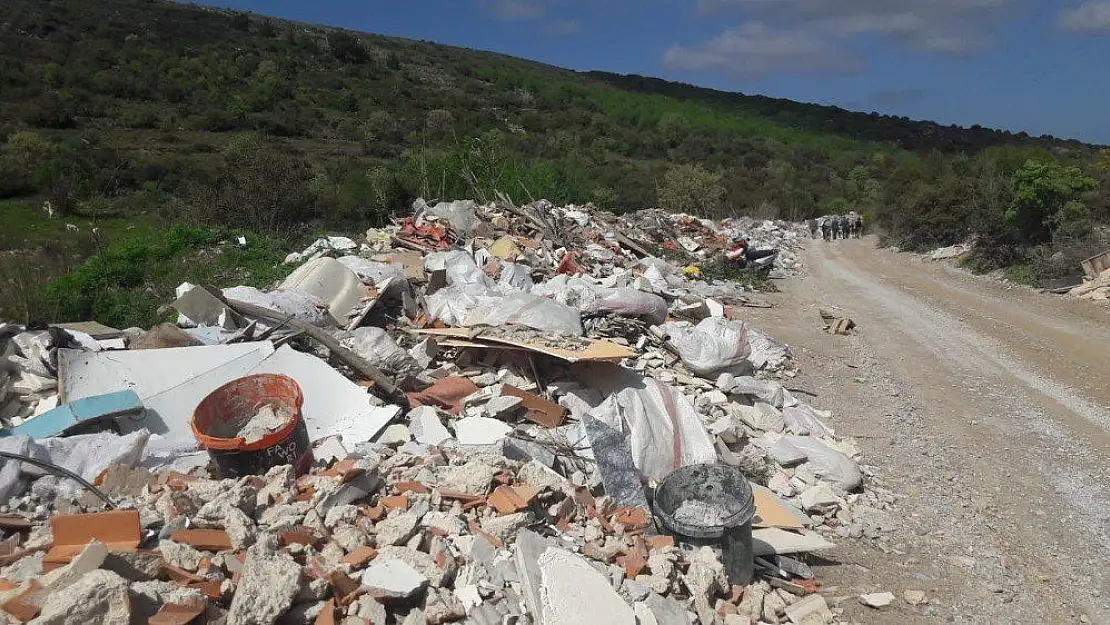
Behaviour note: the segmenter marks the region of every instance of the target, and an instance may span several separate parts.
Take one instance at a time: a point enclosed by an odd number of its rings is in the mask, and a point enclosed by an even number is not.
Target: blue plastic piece
[[[45,438],[63,435],[68,431],[78,426],[89,426],[101,421],[109,426],[117,417],[139,413],[145,408],[134,390],[127,390],[118,392],[81,399],[62,405],[29,420],[13,428],[0,431],[0,437],[24,435],[34,438]]]

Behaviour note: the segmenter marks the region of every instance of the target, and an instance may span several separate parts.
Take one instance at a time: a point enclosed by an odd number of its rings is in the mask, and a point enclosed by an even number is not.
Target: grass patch
[[[1013,265],[1003,268],[1003,274],[1007,280],[1016,283],[1031,286],[1038,286],[1042,277],[1038,267],[1030,263]]]
[[[284,242],[251,233],[176,225],[155,235],[139,240],[129,240],[106,248],[67,274],[47,281],[38,295],[32,319],[46,322],[85,320],[93,319],[114,327],[149,327],[164,319],[158,309],[173,300],[175,287],[183,281],[221,286],[244,285],[263,287],[285,276],[289,270],[282,262],[286,252]],[[247,244],[241,247],[233,238],[237,235],[246,236]]]
[[[157,218],[142,213],[123,217],[92,218],[77,216],[49,216],[43,211],[39,202],[35,200],[0,200],[0,222],[3,226],[0,230],[0,251],[33,249],[45,246],[58,245],[71,249],[85,248],[93,243],[93,230],[97,229],[100,240],[111,243],[134,238],[144,238],[161,228]]]

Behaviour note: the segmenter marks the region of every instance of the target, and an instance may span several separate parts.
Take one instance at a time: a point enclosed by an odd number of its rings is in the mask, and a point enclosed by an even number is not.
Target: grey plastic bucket
[[[684,542],[696,545],[713,544],[721,547],[724,555],[724,565],[731,584],[744,586],[749,584],[754,574],[754,560],[751,523],[755,515],[754,496],[748,479],[735,468],[719,464],[699,464],[683,467],[666,476],[656,489],[653,505],[656,516],[667,530]]]

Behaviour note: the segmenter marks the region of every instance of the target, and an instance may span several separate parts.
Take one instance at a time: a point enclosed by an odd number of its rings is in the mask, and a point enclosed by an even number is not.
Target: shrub
[[[687,212],[703,216],[714,216],[721,207],[724,194],[724,188],[721,183],[721,175],[706,170],[696,165],[677,165],[668,169],[658,190],[660,207],[675,212]]]

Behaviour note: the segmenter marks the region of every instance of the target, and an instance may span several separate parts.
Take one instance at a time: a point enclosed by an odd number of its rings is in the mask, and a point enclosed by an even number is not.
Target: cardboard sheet
[[[802,529],[812,524],[811,520],[801,512],[782,502],[770,489],[753,483],[752,485],[756,508],[756,516],[753,522],[753,527],[758,528],[776,527],[786,529]]]
[[[568,362],[591,361],[612,361],[636,356],[636,352],[627,347],[603,340],[592,340],[586,349],[578,351],[559,349],[525,342],[499,338],[480,334],[481,329],[451,328],[432,328],[428,329],[414,330],[415,333],[440,337],[448,337],[453,340],[460,340],[472,344],[467,346],[491,348],[517,348],[552,356]]]

